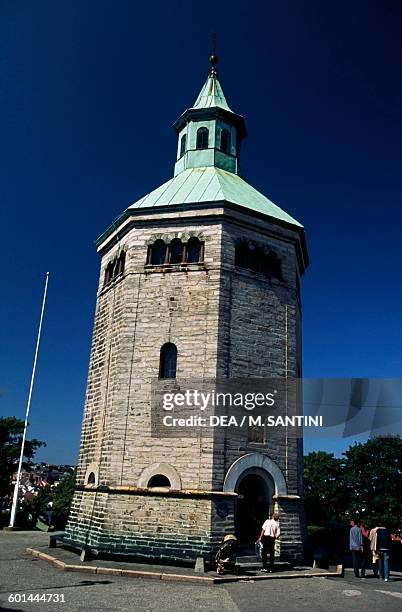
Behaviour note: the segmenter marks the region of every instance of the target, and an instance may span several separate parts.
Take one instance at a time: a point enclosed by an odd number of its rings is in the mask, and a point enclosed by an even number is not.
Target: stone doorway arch
[[[286,482],[282,472],[275,462],[271,460],[268,456],[261,453],[249,453],[236,460],[230,467],[226,475],[223,488],[225,492],[238,492],[235,511],[235,531],[241,546],[247,549],[252,547],[260,532],[262,523],[274,509],[276,495],[287,495],[287,489]]]

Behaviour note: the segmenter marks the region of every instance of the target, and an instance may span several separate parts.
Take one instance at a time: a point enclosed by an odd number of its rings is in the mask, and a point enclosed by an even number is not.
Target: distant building
[[[210,559],[224,533],[236,532],[244,544],[252,544],[268,508],[279,510],[282,528],[280,555],[284,560],[302,558],[303,511],[302,504],[302,441],[284,432],[269,434],[247,430],[232,438],[223,435],[175,439],[151,437],[151,384],[158,379],[182,380],[249,377],[286,379],[302,376],[300,279],[308,263],[303,226],[240,177],[240,145],[246,134],[244,119],[229,108],[213,66],[193,106],[187,109],[174,124],[178,140],[174,177],[130,206],[96,242],[101,261],[94,329],[82,431],[76,491],[64,537],[72,545],[88,545],[100,551],[186,561],[201,556]],[[298,411],[301,406],[293,404],[288,410]]]

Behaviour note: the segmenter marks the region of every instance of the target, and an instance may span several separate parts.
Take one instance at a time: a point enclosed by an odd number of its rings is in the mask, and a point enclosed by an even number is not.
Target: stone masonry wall
[[[143,472],[154,464],[167,463],[179,474],[182,489],[222,491],[226,472],[235,459],[248,452],[264,452],[278,464],[286,478],[289,493],[300,494],[301,445],[285,431],[270,433],[265,443],[251,443],[244,431],[233,437],[222,436],[191,438],[154,438],[150,431],[150,407],[151,383],[158,378],[160,349],[165,342],[173,342],[178,348],[177,379],[214,379],[216,375],[234,377],[296,376],[301,370],[300,306],[296,280],[297,268],[293,233],[258,220],[212,218],[199,216],[192,221],[178,215],[176,219],[144,218],[102,258],[83,422],[77,483],[84,485],[89,471],[94,471],[97,485],[118,486],[138,486]],[[86,491],[76,491],[66,533],[67,540],[105,550],[159,558],[188,560],[200,555],[211,556],[224,534],[234,532],[234,499],[225,502],[225,513],[216,500],[195,496],[191,498]],[[172,272],[145,268],[148,244],[159,237],[180,237],[182,232],[199,234],[205,242],[205,265]],[[234,266],[234,244],[239,237],[268,242],[282,258],[284,282],[270,281],[252,272],[236,270]],[[108,262],[122,250],[126,251],[125,274],[104,287],[104,273]],[[281,510],[294,538],[283,545],[284,551],[300,538],[297,534],[298,508],[281,503]],[[299,409],[295,404],[289,410]]]
[[[233,532],[233,511],[225,518],[221,518],[212,526],[211,516],[215,515],[218,502],[203,498],[182,498],[154,495],[111,494],[86,491],[77,491],[74,498],[70,519],[65,532],[65,541],[77,545],[85,545],[100,552],[115,553],[162,560],[176,560],[182,562],[193,562],[197,556],[203,556],[211,562],[224,533]],[[228,509],[232,508],[232,502],[228,500]]]
[[[177,377],[184,379],[195,378],[214,378],[216,370],[217,335],[219,300],[220,226],[216,225],[185,226],[186,231],[202,232],[205,243],[205,268],[169,273],[144,270],[147,252],[147,242],[161,234],[178,233],[184,229],[179,222],[163,228],[152,226],[134,229],[120,245],[127,250],[125,275],[107,287],[103,287],[104,270],[108,262],[120,250],[117,245],[102,261],[81,442],[78,483],[83,484],[89,464],[99,465],[99,484],[137,485],[141,472],[152,463],[166,461],[167,456],[181,476],[183,488],[208,488],[211,482],[212,450],[210,437],[198,442],[198,452],[193,439],[174,439],[175,451],[172,456],[172,439],[153,439],[150,434],[150,399],[151,381],[158,378],[160,348],[166,342],[174,342],[178,349]]]

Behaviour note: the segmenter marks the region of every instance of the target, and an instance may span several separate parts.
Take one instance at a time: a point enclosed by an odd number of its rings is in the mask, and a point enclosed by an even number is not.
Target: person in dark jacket
[[[384,527],[378,527],[376,533],[377,540],[376,541],[376,549],[379,557],[378,560],[378,568],[380,577],[385,581],[389,581],[389,560],[390,562],[389,556],[391,545],[391,535],[389,531]]]

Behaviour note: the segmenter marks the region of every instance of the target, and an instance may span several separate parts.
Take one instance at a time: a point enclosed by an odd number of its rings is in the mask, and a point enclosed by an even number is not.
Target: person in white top
[[[273,573],[274,568],[275,540],[280,538],[280,532],[279,517],[277,513],[273,513],[271,519],[267,519],[263,524],[261,533],[258,541],[262,543],[262,559],[263,567],[260,571]],[[269,568],[267,563],[268,552],[270,557]]]

